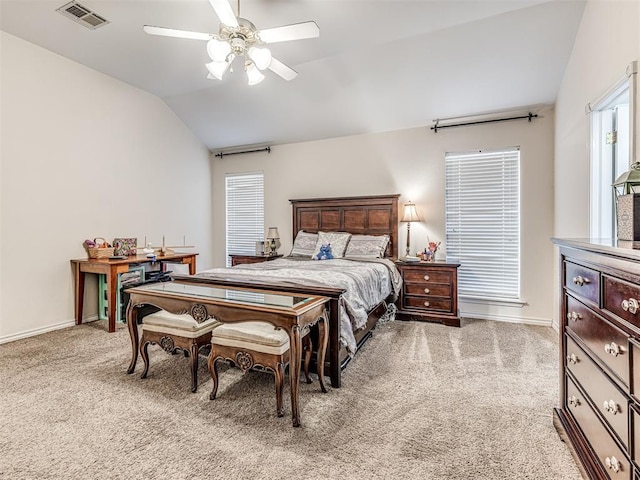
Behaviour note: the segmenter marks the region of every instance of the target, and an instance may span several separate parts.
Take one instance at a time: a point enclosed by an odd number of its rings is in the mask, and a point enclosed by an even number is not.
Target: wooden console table
[[[252,320],[270,323],[277,329],[283,329],[289,337],[290,359],[289,371],[291,398],[292,422],[294,427],[300,427],[299,403],[298,398],[301,366],[302,362],[302,338],[311,326],[318,324],[319,337],[318,342],[317,365],[324,365],[328,336],[328,313],[325,307],[330,298],[321,296],[273,291],[254,290],[243,288],[221,287],[182,281],[176,281],[143,285],[126,289],[130,296],[126,315],[132,350],[131,362],[127,371],[128,375],[134,372],[139,352],[138,317],[138,308],[143,305],[152,305],[175,314],[190,314],[199,324],[213,317],[223,323],[233,323]],[[319,368],[318,373],[321,390],[326,393],[323,368]]]
[[[100,274],[106,274],[107,284],[108,332],[115,332],[117,295],[117,274],[128,272],[130,264],[141,264],[158,262],[162,264],[169,263],[187,264],[189,268],[189,274],[194,275],[196,271],[196,253],[173,253],[175,254],[158,255],[155,260],[148,258],[144,255],[130,256],[125,259],[110,259],[106,258],[98,259],[72,259],[71,263],[74,269],[75,285],[75,307],[76,325],[83,324],[83,310],[85,277],[85,273]]]

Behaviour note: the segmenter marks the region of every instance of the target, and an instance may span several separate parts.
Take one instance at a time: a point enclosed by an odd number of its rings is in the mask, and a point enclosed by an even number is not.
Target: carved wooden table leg
[[[325,312],[318,318],[319,342],[317,357],[317,367],[319,382],[323,393],[327,393],[327,389],[325,384],[324,365],[326,351],[328,340],[328,332],[329,326],[327,318],[327,313]]]
[[[196,339],[191,339],[190,354],[191,355],[190,362],[191,372],[192,386],[191,390],[194,394],[197,390],[198,384],[198,380],[197,376],[199,360],[199,351],[198,344]]]
[[[215,400],[218,388],[218,379],[216,362],[217,358],[214,358],[213,353],[213,347],[212,351],[209,356],[208,361],[208,368],[212,378],[213,383],[213,387],[210,396],[210,400]]]
[[[127,307],[126,315],[127,323],[128,328],[130,336],[132,349],[132,356],[130,365],[126,373],[131,374],[134,372],[137,361],[138,353],[138,330],[137,321],[138,311],[137,307],[133,306],[131,300]]]
[[[299,325],[292,325],[288,332],[290,343],[290,366],[289,370],[291,397],[292,422],[294,427],[300,427],[299,405],[298,403],[302,347]]]

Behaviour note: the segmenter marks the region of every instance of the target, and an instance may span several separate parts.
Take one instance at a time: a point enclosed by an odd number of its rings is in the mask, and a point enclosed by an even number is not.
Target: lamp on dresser
[[[409,257],[410,255],[410,224],[413,222],[417,222],[421,221],[421,220],[417,212],[415,204],[411,202],[407,202],[404,206],[403,216],[402,217],[401,222],[407,222],[407,231],[406,252],[406,256]]]

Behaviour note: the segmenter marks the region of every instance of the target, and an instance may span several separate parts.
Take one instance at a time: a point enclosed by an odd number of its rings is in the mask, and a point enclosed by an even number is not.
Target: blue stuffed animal
[[[317,260],[329,260],[334,258],[333,254],[332,253],[330,244],[325,244],[327,245],[321,245],[319,252],[316,257]]]

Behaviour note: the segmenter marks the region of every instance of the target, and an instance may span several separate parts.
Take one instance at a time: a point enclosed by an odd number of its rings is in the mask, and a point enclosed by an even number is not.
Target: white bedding
[[[341,341],[352,355],[357,350],[354,332],[366,325],[368,312],[391,294],[396,298],[402,285],[401,277],[393,262],[387,259],[353,260],[349,259],[315,260],[287,257],[266,262],[240,265],[230,268],[218,268],[199,272],[197,276],[213,278],[220,277],[262,281],[268,284],[270,280],[294,285],[336,287],[346,289],[341,300],[340,316],[341,328]]]

